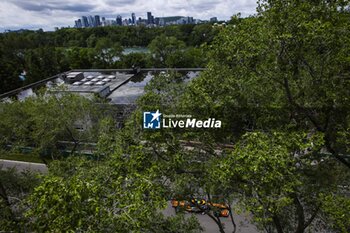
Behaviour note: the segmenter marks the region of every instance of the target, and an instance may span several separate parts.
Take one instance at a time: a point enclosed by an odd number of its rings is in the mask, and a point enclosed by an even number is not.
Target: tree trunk
[[[233,233],[237,232],[236,231],[237,226],[236,225],[233,217],[231,205],[229,203],[229,212],[231,220],[232,223],[234,228]]]
[[[283,233],[283,229],[279,219],[277,216],[278,215],[273,215],[273,221],[276,227],[277,232],[279,233]]]

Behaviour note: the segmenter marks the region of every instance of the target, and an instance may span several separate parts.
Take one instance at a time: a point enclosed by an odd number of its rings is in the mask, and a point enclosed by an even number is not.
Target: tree
[[[81,141],[90,141],[94,139],[94,133],[98,125],[99,114],[91,100],[72,94],[58,96],[54,95],[48,96],[44,94],[39,94],[35,97],[29,98],[22,102],[16,101],[9,103],[1,103],[0,108],[0,114],[2,119],[0,132],[1,132],[0,142],[2,148],[6,148],[10,145],[13,150],[21,150],[21,148],[31,147],[34,153],[38,153],[46,164],[45,158],[56,158],[60,156],[60,151],[61,147],[58,141],[71,141],[73,145],[70,152],[74,154],[78,146]],[[83,128],[83,130],[78,129]]]
[[[258,223],[261,230],[268,232],[274,232],[274,228],[278,232],[303,232],[308,228],[314,231],[318,230],[316,222],[317,217],[323,204],[320,200],[320,195],[324,192],[331,192],[338,187],[331,184],[331,180],[339,176],[335,173],[329,174],[321,177],[329,181],[322,180],[329,185],[325,186],[317,182],[317,178],[312,173],[319,174],[326,171],[331,164],[324,163],[317,167],[312,163],[314,158],[310,152],[323,144],[321,135],[315,135],[311,136],[306,134],[292,133],[274,133],[270,134],[260,133],[248,133],[236,145],[234,150],[227,155],[224,159],[218,159],[214,160],[210,170],[210,178],[212,187],[219,190],[227,195],[231,195],[241,201],[244,207],[253,213],[254,221]]]
[[[100,38],[96,43],[95,49],[96,53],[96,62],[95,66],[97,66],[103,68],[110,68],[115,66],[116,61],[119,61],[122,54],[123,49],[120,45],[119,43],[113,43],[111,39],[105,38]]]
[[[346,56],[348,48],[342,45],[341,40],[347,41],[348,13],[341,10],[341,2],[336,2],[329,5],[318,3],[302,3],[294,5],[292,10],[288,4],[281,6],[279,1],[273,1],[275,4],[267,4],[268,9],[261,12],[258,16],[239,21],[234,25],[223,30],[213,43],[210,55],[212,59],[208,70],[192,87],[192,94],[189,99],[192,103],[201,102],[193,111],[198,111],[204,115],[217,113],[222,118],[231,130],[241,126],[253,128],[276,128],[296,123],[300,127],[315,129],[325,134],[327,150],[338,160],[349,167],[348,162],[337,155],[345,152],[345,147],[338,144],[339,129],[348,128],[347,110],[344,100],[349,95],[346,78],[347,61]],[[243,116],[232,110],[237,108],[245,113],[245,122],[236,126],[231,116]],[[312,9],[316,14],[309,15],[305,12]]]
[[[204,197],[212,201],[230,203],[239,201],[243,209],[250,211],[254,217],[254,221],[260,229],[269,232],[303,232],[307,230],[325,229],[330,230],[329,223],[334,223],[334,228],[342,226],[332,220],[343,214],[332,210],[327,210],[332,204],[324,204],[324,196],[339,191],[339,186],[347,186],[349,174],[348,170],[327,157],[320,157],[320,151],[324,146],[324,137],[322,133],[310,132],[306,127],[305,132],[292,130],[282,133],[273,128],[260,132],[247,133],[236,138],[234,146],[228,147],[222,144],[222,140],[226,138],[227,132],[220,137],[212,131],[164,129],[156,132],[143,130],[140,124],[143,112],[161,108],[163,114],[185,113],[192,109],[193,105],[202,106],[197,103],[189,104],[184,97],[191,93],[194,84],[197,88],[199,78],[194,80],[187,87],[182,81],[181,75],[171,74],[162,74],[153,78],[146,88],[146,94],[139,99],[139,108],[122,133],[125,149],[130,145],[142,145],[144,153],[156,163],[164,179],[169,181],[167,189],[171,196],[186,199],[190,199],[194,197]],[[211,217],[222,233],[226,231],[220,220],[209,210],[206,214]],[[189,145],[191,150],[186,149],[186,141],[198,141]],[[233,215],[232,222],[236,229]],[[146,168],[147,163],[143,163]]]
[[[66,50],[64,58],[69,65],[69,69],[88,69],[92,67],[94,62],[95,62],[96,57],[95,59],[96,54],[94,49],[88,48],[82,48],[74,47]]]
[[[218,28],[213,27],[213,25],[209,24],[199,24],[194,27],[189,37],[189,45],[194,46],[199,46],[205,43],[209,44],[213,41],[215,37],[218,33],[219,32]]]
[[[24,63],[23,58],[19,55],[22,53],[17,53],[9,48],[5,46],[7,46],[7,44],[1,41],[0,50],[0,92],[3,93],[11,90],[23,85],[23,83],[19,78],[20,73],[23,71],[24,67]]]
[[[87,45],[87,47],[92,48],[94,48],[96,45],[97,39],[95,35],[96,34],[91,34],[86,41]]]
[[[182,54],[182,50],[186,49],[185,48],[185,43],[182,41],[178,40],[174,37],[168,37],[162,34],[162,35],[156,37],[149,45],[150,52],[154,60],[154,64],[158,67],[177,67],[177,63],[178,59],[181,59]]]
[[[164,180],[163,185],[168,194],[168,198],[175,198],[181,200],[190,200],[194,198],[203,198],[209,201],[232,204],[228,200],[223,197],[217,189],[209,189],[208,172],[211,168],[207,165],[213,159],[221,156],[216,154],[213,142],[202,141],[196,144],[187,145],[197,139],[199,135],[210,135],[213,131],[194,130],[165,129],[157,131],[148,131],[143,129],[141,124],[142,120],[143,112],[157,109],[161,110],[163,114],[172,114],[187,113],[187,108],[182,100],[187,91],[188,78],[185,74],[168,72],[170,73],[162,73],[154,77],[148,84],[145,89],[146,93],[138,100],[138,108],[134,113],[120,134],[121,142],[121,148],[127,151],[130,145],[142,145],[141,149],[145,157],[141,160],[144,168],[148,167],[155,164],[160,177]],[[219,216],[216,214],[218,210],[214,208],[204,210],[203,213],[209,216],[218,227],[219,231],[223,233],[225,228]],[[236,229],[236,224],[231,210],[230,220]],[[194,117],[202,117],[197,115]]]
[[[11,207],[5,207],[0,219],[4,224],[1,229],[12,230],[17,226],[26,231],[52,231],[123,232],[199,232],[201,225],[193,218],[186,219],[180,215],[173,217],[165,217],[159,211],[167,206],[168,193],[163,185],[162,170],[159,170],[156,162],[148,159],[149,153],[140,145],[134,145],[130,144],[124,147],[124,135],[120,135],[112,118],[101,119],[98,130],[94,131],[94,138],[98,138],[96,155],[103,155],[97,160],[90,160],[86,158],[72,155],[66,160],[55,160],[49,164],[49,174],[43,177],[40,183],[24,197],[18,199],[26,209],[18,209],[21,213],[13,213]],[[2,123],[3,132],[9,131],[8,134],[1,134],[6,142],[16,142],[20,145],[26,145],[30,143],[36,143],[44,149],[54,147],[61,135],[64,139],[71,137],[76,138],[85,136],[71,128],[81,116],[90,116],[89,120],[94,121],[93,115],[89,115],[92,102],[81,97],[67,95],[49,97],[45,95],[21,102],[13,102],[2,106],[2,116],[8,120]],[[2,207],[8,202],[8,195],[0,188]],[[9,179],[5,182],[1,179],[0,185],[10,185]]]
[[[1,210],[0,215],[0,230],[8,232],[9,231],[14,231],[21,232],[25,231],[25,225],[24,227],[25,219],[23,213],[26,207],[24,203],[25,198],[33,191],[34,187],[40,183],[40,179],[34,174],[29,172],[17,173],[14,169],[8,170],[4,170],[0,169],[0,206]]]
[[[210,133],[192,134],[192,140],[197,139],[206,149],[222,143],[238,146],[237,152],[232,155],[223,154],[224,159],[227,155],[231,159],[213,161],[221,166],[227,167],[226,174],[235,174],[235,169],[242,169],[243,180],[232,180],[226,188],[231,189],[226,193],[242,192],[246,202],[243,206],[251,211],[258,223],[271,220],[272,224],[264,228],[268,232],[304,232],[307,223],[310,228],[321,221],[326,230],[330,222],[343,230],[348,228],[334,222],[334,218],[328,213],[340,214],[335,210],[327,210],[328,204],[323,203],[321,196],[334,195],[344,199],[343,187],[348,185],[349,161],[342,154],[346,154],[349,150],[346,138],[349,123],[347,106],[345,100],[349,97],[348,78],[348,43],[344,44],[349,38],[349,13],[345,9],[350,4],[346,1],[310,1],[260,1],[258,15],[241,20],[237,19],[232,20],[233,25],[222,29],[210,46],[208,69],[190,84],[182,99],[188,111],[204,117],[214,117],[223,121],[223,129]],[[281,131],[312,135],[322,135],[324,142],[319,148],[310,149],[310,155],[305,157],[309,160],[305,169],[292,158],[293,150],[284,155],[290,162],[285,164],[278,173],[284,181],[278,181],[279,177],[271,175],[279,182],[277,196],[272,187],[259,193],[259,188],[269,187],[263,180],[270,170],[270,164],[280,152],[270,151],[266,157],[261,155],[257,157],[264,150],[250,151],[252,145],[260,145],[259,140],[264,140],[266,134],[273,135]],[[294,138],[294,135],[284,135],[279,144],[274,141],[268,143],[271,150],[285,147],[284,143]],[[289,193],[282,190],[285,181],[289,181],[290,176],[302,182],[299,187],[292,187]],[[245,144],[243,139],[247,132],[259,133],[256,141]],[[259,168],[260,157],[270,162]],[[281,207],[278,202],[281,195],[288,198],[281,198],[285,203]],[[294,156],[303,156],[302,150],[294,153]],[[285,174],[291,169],[296,169],[293,175]],[[273,216],[272,208],[277,208],[276,217]],[[241,164],[237,159],[246,155]],[[249,148],[245,153],[239,147]],[[227,177],[221,179],[215,177],[223,183]],[[245,188],[249,189],[250,194],[246,193]],[[246,199],[253,198],[253,203]],[[260,170],[266,173],[260,175]],[[290,193],[297,194],[290,197]],[[256,174],[258,179],[254,181]]]
[[[28,83],[36,82],[43,79],[43,77],[49,77],[57,74],[64,70],[68,70],[68,65],[64,59],[64,53],[62,49],[51,47],[43,47],[39,48],[26,50],[24,54],[25,61],[25,65],[24,69],[27,71]]]
[[[143,68],[146,67],[148,58],[147,54],[139,53],[129,53],[131,54],[123,55],[121,59],[121,60],[123,64],[124,68],[128,68],[130,69],[132,67],[139,67]]]
[[[232,202],[235,191],[240,193],[240,188],[247,188],[241,191],[243,206],[254,214],[256,223],[268,232],[304,232],[308,229],[312,229],[321,222],[323,228],[329,230],[327,224],[331,223],[342,229],[348,228],[334,222],[334,216],[328,214],[334,212],[335,216],[342,216],[335,210],[326,210],[334,204],[323,204],[322,196],[336,195],[341,199],[344,195],[339,187],[348,187],[349,161],[342,155],[350,151],[347,142],[349,125],[348,112],[345,101],[349,95],[347,66],[349,66],[347,56],[349,47],[340,41],[348,41],[349,14],[345,9],[345,1],[334,1],[326,4],[322,1],[305,2],[285,1],[260,1],[259,15],[242,20],[232,20],[233,25],[223,28],[209,47],[211,60],[206,70],[178,95],[174,95],[174,80],[158,79],[159,85],[150,82],[151,91],[142,98],[141,107],[130,126],[134,129],[128,139],[136,144],[142,141],[153,142],[148,146],[174,186],[168,188],[184,196],[200,195],[207,191],[211,194],[224,193],[224,198]],[[223,121],[222,130],[204,132],[200,130],[145,132],[137,126],[137,122],[141,122],[141,112],[158,109],[165,113],[184,112],[204,118],[214,117]],[[212,181],[216,180],[223,183],[228,176],[207,181],[204,174],[211,170],[214,164],[227,167],[226,174],[236,174],[235,169],[242,168],[241,172],[247,179],[230,181],[225,188]],[[199,148],[195,146],[191,153],[184,150],[181,142],[189,140],[196,141]],[[258,136],[255,140],[246,142],[244,138],[248,131]],[[230,148],[237,144],[242,147],[231,155]],[[309,140],[309,147],[302,144]],[[290,133],[280,135],[281,130]],[[272,163],[277,170],[270,169]],[[277,188],[270,187],[269,183],[273,184]],[[260,148],[266,144],[268,149]],[[298,146],[293,145],[298,140]],[[242,148],[247,148],[244,153]],[[221,153],[217,153],[218,147]]]
[[[191,218],[187,219],[181,216],[165,218],[158,210],[166,205],[164,189],[158,174],[158,170],[154,165],[145,167],[141,162],[145,157],[138,146],[130,146],[131,154],[125,155],[120,154],[116,151],[108,160],[97,162],[79,158],[71,158],[67,161],[51,164],[50,175],[44,178],[43,182],[37,187],[28,200],[29,209],[26,213],[27,220],[27,228],[33,231],[59,231],[109,232],[184,232],[198,232],[199,224]]]

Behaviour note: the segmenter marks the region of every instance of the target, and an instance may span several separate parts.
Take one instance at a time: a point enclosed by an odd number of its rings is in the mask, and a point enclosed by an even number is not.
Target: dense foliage
[[[235,15],[227,27],[221,27],[217,35],[206,48],[208,68],[192,81],[178,73],[161,73],[153,78],[145,88],[145,93],[138,101],[138,106],[122,130],[115,130],[113,118],[97,117],[97,128],[81,132],[71,132],[70,136],[78,140],[89,140],[90,133],[97,138],[96,155],[104,155],[94,161],[76,156],[50,163],[49,173],[30,187],[24,186],[26,191],[20,199],[26,207],[20,207],[9,201],[8,191],[15,190],[5,179],[0,179],[0,203],[5,211],[0,216],[3,230],[13,229],[15,225],[30,231],[144,232],[197,232],[201,230],[194,217],[186,219],[181,212],[175,217],[165,217],[161,212],[172,198],[186,200],[201,198],[228,205],[231,222],[235,232],[239,227],[236,221],[237,213],[248,213],[250,222],[263,232],[350,232],[350,203],[349,118],[348,103],[349,98],[350,36],[350,2],[345,0],[325,1],[263,0],[259,2],[258,15],[243,19]],[[0,125],[2,146],[14,141],[21,145],[31,144],[41,149],[51,148],[62,135],[67,137],[67,127],[74,125],[73,115],[82,119],[87,115],[99,114],[87,108],[93,103],[74,96],[51,98],[38,97],[21,103],[17,102],[1,104],[0,114],[4,120]],[[165,114],[189,114],[198,119],[216,118],[222,121],[222,129],[175,129],[145,130],[142,126],[143,111],[158,110]],[[166,31],[173,27],[160,29],[165,33],[148,41],[152,59],[163,65],[176,66],[187,62],[184,57],[191,42]],[[99,65],[114,66],[113,55],[122,56],[120,46],[125,42],[101,37],[95,43],[92,38],[87,41],[97,54],[91,55],[90,48],[67,49],[73,56],[79,58],[85,50],[88,64],[90,56],[96,58]],[[227,229],[214,207],[203,211],[223,233]],[[194,59],[204,51],[193,48]],[[198,26],[191,33],[205,29]],[[140,58],[134,54],[130,62]]]

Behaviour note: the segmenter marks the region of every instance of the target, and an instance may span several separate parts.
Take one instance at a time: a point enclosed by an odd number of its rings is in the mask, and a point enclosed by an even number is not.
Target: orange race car
[[[189,212],[200,213],[204,213],[209,210],[212,210],[216,216],[223,217],[228,217],[229,215],[229,207],[228,205],[223,203],[219,203],[207,202],[206,200],[202,199],[192,199],[189,201],[172,199],[171,201],[172,207],[176,209],[174,210],[177,212],[181,210],[185,210]]]

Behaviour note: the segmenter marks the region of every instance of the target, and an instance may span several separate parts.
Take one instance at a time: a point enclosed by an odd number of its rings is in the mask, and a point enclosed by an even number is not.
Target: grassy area
[[[21,161],[28,162],[39,163],[43,163],[43,162],[39,157],[38,155],[29,153],[28,154],[16,153],[17,152],[0,151],[0,159],[9,160]]]

